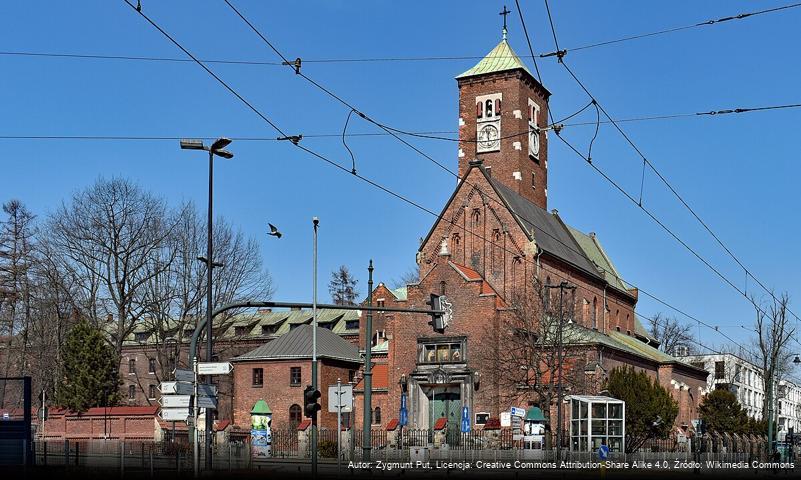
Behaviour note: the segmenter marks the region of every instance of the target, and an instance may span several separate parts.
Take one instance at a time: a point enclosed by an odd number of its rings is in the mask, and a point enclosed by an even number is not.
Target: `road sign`
[[[526,415],[526,410],[523,408],[515,407],[511,407],[510,412],[512,416],[514,416],[524,418]]]
[[[197,400],[197,404],[198,408],[217,409],[217,398],[212,396],[198,396],[196,400]]]
[[[190,413],[188,408],[162,408],[158,415],[164,420],[167,421],[186,421],[189,417]]]
[[[175,380],[183,382],[194,382],[194,373],[192,370],[180,369],[176,368],[173,372]]]
[[[226,375],[231,373],[233,369],[233,365],[228,362],[201,362],[197,364],[198,375]]]
[[[187,408],[191,406],[191,395],[163,395],[159,400],[160,405],[165,408],[178,408],[182,407]]]
[[[352,412],[353,396],[353,389],[352,385],[341,385],[341,398],[339,402],[337,402],[338,393],[337,392],[337,386],[333,385],[328,387],[328,411],[336,414],[338,405],[341,405],[341,412],[345,413]]]
[[[469,413],[469,409],[467,406],[463,406],[461,418],[461,422],[460,429],[462,433],[466,433],[470,432],[471,428]]]
[[[191,383],[185,382],[177,382],[174,381],[170,382],[161,382],[160,387],[160,392],[163,394],[168,394],[189,395],[193,394],[193,387]]]
[[[607,445],[603,444],[599,447],[598,452],[598,456],[600,460],[605,460],[608,458],[609,452],[609,448]]]
[[[218,393],[217,387],[215,385],[207,384],[198,384],[198,396],[212,397],[216,397]]]

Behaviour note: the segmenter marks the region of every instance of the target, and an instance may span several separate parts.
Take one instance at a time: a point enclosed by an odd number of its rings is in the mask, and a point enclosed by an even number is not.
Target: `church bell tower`
[[[459,176],[462,177],[473,160],[480,160],[493,178],[507,186],[540,207],[547,210],[547,151],[548,99],[551,93],[536,80],[508,43],[504,8],[504,24],[501,42],[472,68],[456,77],[459,89]]]

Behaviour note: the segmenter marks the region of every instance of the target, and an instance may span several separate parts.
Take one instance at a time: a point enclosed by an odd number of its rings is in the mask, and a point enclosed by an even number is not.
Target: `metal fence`
[[[370,452],[371,460],[396,461],[406,462],[418,460],[429,461],[558,461],[555,449],[527,450],[514,438],[511,430],[492,433],[479,430],[468,433],[444,434],[445,442],[432,443],[434,432],[427,430],[405,429],[394,436],[385,431],[377,430],[371,432],[372,448]],[[192,445],[176,442],[101,440],[70,440],[66,441],[36,441],[35,446],[36,465],[75,468],[92,468],[147,472],[188,471],[192,469]],[[674,438],[650,440],[635,453],[610,452],[609,459],[615,461],[647,461],[651,462],[694,461],[749,462],[770,460],[768,452],[757,444],[747,451],[735,451],[735,446],[730,440],[725,447],[721,441],[714,449],[712,442],[694,444]],[[230,441],[214,445],[213,465],[216,470],[228,471],[267,468],[283,462],[308,463],[310,448],[306,432],[288,431],[275,431],[273,435],[272,453],[271,458],[252,459],[249,439],[246,434],[232,435]],[[362,431],[342,431],[341,437],[343,460],[363,460]],[[317,439],[320,462],[335,461],[337,452],[336,447],[337,434],[336,430],[321,430]],[[561,460],[576,462],[598,461],[596,452],[573,452],[563,448]],[[200,448],[201,465],[205,464],[204,449]]]

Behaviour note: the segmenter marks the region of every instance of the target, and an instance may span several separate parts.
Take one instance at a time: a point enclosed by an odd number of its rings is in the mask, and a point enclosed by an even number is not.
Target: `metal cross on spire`
[[[507,21],[506,16],[511,13],[506,7],[506,5],[504,5],[503,10],[498,14],[503,16],[503,28],[502,32],[503,38],[505,41],[507,37]]]

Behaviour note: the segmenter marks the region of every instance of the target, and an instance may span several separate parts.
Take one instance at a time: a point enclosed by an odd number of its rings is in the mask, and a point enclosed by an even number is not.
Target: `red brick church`
[[[671,392],[681,407],[676,427],[687,429],[696,412],[707,373],[657,350],[658,344],[645,330],[634,313],[639,293],[624,283],[594,233],[585,234],[567,224],[557,210],[548,211],[548,113],[550,93],[533,75],[511,48],[504,35],[503,40],[472,68],[456,77],[459,93],[458,185],[415,255],[419,269],[419,282],[392,291],[380,283],[373,295],[374,304],[424,309],[431,293],[444,294],[452,304],[453,320],[442,333],[434,332],[426,316],[382,313],[374,319],[375,370],[380,373],[374,383],[373,408],[381,412],[373,423],[383,423],[398,416],[401,391],[408,393],[409,428],[429,428],[442,416],[458,427],[462,406],[468,406],[475,427],[509,409],[511,396],[517,406],[535,405],[539,400],[528,390],[503,387],[497,365],[485,360],[487,344],[503,353],[509,339],[505,326],[513,314],[512,301],[536,285],[557,285],[564,281],[576,288],[569,293],[572,314],[563,342],[573,353],[570,367],[574,374],[586,377],[581,391],[575,388],[565,394],[599,394],[605,376],[616,366],[629,365],[645,371]],[[362,414],[354,414],[360,428]],[[361,321],[361,339],[364,335],[365,321]],[[355,409],[361,412],[361,397]]]

